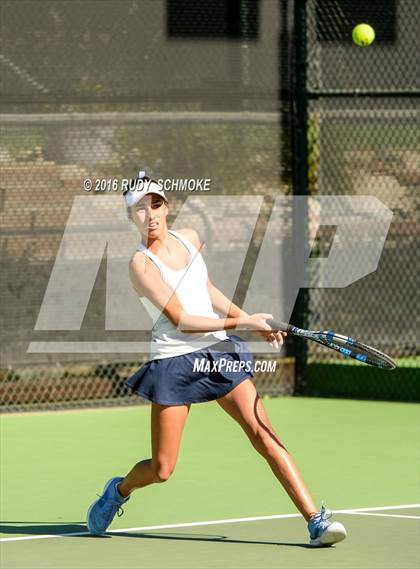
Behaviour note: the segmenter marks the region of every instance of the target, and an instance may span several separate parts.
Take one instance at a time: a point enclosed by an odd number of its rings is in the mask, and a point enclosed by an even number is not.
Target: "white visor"
[[[138,178],[131,183],[132,187],[125,195],[124,197],[127,207],[130,208],[140,201],[143,197],[149,194],[156,194],[162,197],[166,202],[167,200],[165,194],[161,185],[153,181],[149,180],[145,180],[141,178]]]

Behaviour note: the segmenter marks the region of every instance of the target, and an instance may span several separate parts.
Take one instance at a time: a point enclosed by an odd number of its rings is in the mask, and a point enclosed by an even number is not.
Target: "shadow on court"
[[[86,532],[87,528],[84,522],[57,522],[51,523],[45,522],[9,522],[5,521],[0,523],[0,533],[18,535],[16,534],[31,535],[58,535],[72,533]],[[27,525],[21,525],[23,524],[29,524]]]
[[[165,533],[150,533],[114,532],[106,534],[102,536],[93,536],[89,534],[86,526],[81,523],[73,523],[65,522],[50,524],[48,523],[28,524],[28,522],[14,522],[9,525],[4,525],[11,522],[0,522],[0,532],[14,535],[18,534],[27,535],[59,535],[65,537],[67,533],[72,538],[108,539],[113,537],[136,538],[151,540],[181,541],[186,542],[190,541],[197,542],[214,542],[232,544],[266,545],[292,547],[305,548],[314,549],[309,545],[304,543],[235,539],[231,539],[224,535]]]
[[[295,543],[272,541],[266,541],[238,539],[230,539],[225,536],[211,535],[207,535],[194,534],[194,536],[190,534],[162,534],[118,532],[113,532],[113,536],[148,539],[178,540],[185,541],[195,541],[213,542],[233,544],[271,545],[276,546],[284,546],[314,549],[311,546],[305,543]]]

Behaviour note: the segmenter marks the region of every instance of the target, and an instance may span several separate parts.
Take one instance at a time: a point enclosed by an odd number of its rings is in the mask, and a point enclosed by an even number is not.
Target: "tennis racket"
[[[356,339],[338,334],[332,331],[311,331],[299,328],[293,325],[278,321],[274,319],[266,322],[275,330],[288,332],[296,336],[314,341],[338,352],[345,357],[349,357],[361,362],[383,369],[391,370],[396,368],[396,364],[390,357],[376,349],[361,342]]]

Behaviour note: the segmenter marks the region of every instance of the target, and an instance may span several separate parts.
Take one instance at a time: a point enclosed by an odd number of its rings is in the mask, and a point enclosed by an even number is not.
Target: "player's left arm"
[[[207,285],[211,301],[214,308],[219,312],[228,317],[248,316],[248,313],[241,309],[224,295],[208,278]],[[265,331],[255,331],[256,335],[262,336],[267,342],[276,347],[275,341],[281,346],[283,343],[283,339],[286,333],[278,331],[274,332],[274,331],[269,332]]]
[[[230,300],[211,282],[209,277],[207,281],[207,286],[212,304],[215,309],[222,314],[228,317],[248,316],[248,313],[239,308],[239,307]]]
[[[211,302],[214,309],[227,317],[249,316],[249,314],[240,308],[229,299],[211,282],[209,277],[207,281],[207,286]],[[184,236],[195,246],[197,250],[201,252],[204,246],[200,239],[198,234],[195,230],[189,229],[178,230]],[[261,336],[270,343],[275,339],[280,345],[283,344],[283,338],[287,334],[282,332],[273,332],[259,331],[255,333]]]

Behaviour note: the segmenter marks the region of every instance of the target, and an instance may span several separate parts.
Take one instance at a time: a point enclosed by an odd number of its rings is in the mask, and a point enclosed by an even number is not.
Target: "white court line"
[[[390,510],[401,509],[420,508],[420,504],[409,504],[409,505],[387,506],[378,507],[358,508],[342,510],[334,510],[335,513],[347,513],[358,512],[371,511]]]
[[[248,522],[253,521],[260,521],[276,519],[281,519],[301,517],[299,513],[287,514],[264,516],[216,520],[160,525],[118,529],[110,530],[106,533],[115,533],[169,529],[188,527],[208,526],[212,525]],[[0,542],[8,542],[68,537],[89,535],[89,531],[60,534],[47,534],[26,536],[6,538],[0,538]],[[398,509],[419,508],[420,504],[411,504],[409,505],[388,506],[365,508],[357,508],[342,510],[334,510],[334,513],[355,514],[369,511],[392,510]],[[406,518],[410,518],[413,516],[399,516]]]
[[[415,519],[420,520],[420,516],[401,515],[391,514],[386,514],[370,512],[363,512],[352,511],[348,512],[344,512],[348,515],[352,515],[371,516],[385,517],[392,518],[400,518]]]
[[[114,533],[127,532],[142,531],[188,527],[203,526],[221,524],[238,523],[243,522],[290,518],[301,517],[301,514],[297,513],[289,514],[256,517],[227,519],[221,520],[214,520],[199,522],[194,522],[151,526],[128,528],[109,530],[106,533]],[[73,536],[88,535],[90,532],[79,532],[77,533],[73,533],[50,535],[30,536],[7,538],[1,538],[0,542],[39,539],[55,537],[66,537]]]

